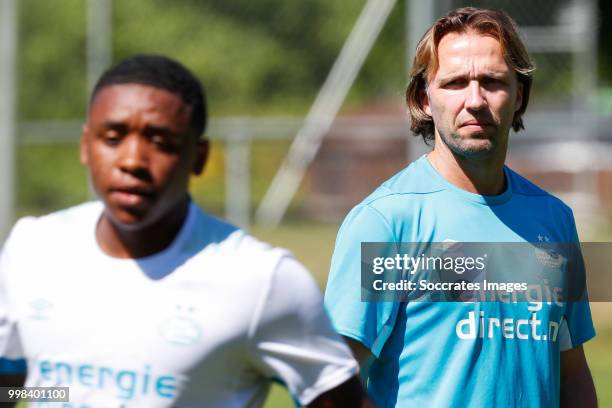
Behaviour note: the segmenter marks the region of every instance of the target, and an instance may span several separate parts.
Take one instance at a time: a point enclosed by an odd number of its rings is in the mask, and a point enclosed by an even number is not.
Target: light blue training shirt
[[[423,407],[488,406],[546,407],[559,405],[560,375],[560,352],[580,345],[595,335],[588,302],[566,302],[561,305],[548,302],[361,302],[361,242],[542,242],[576,242],[578,238],[571,208],[505,166],[506,190],[498,196],[482,196],[465,191],[449,183],[432,166],[425,155],[383,184],[350,211],[339,230],[325,296],[325,305],[337,330],[343,335],[361,342],[376,357],[368,372],[368,393],[379,408],[419,406]],[[472,320],[477,332],[470,336],[468,324],[458,325]],[[518,327],[524,321],[539,322]]]

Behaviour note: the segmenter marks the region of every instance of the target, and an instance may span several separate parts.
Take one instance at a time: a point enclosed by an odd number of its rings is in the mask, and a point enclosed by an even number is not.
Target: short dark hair
[[[437,49],[440,42],[445,35],[452,32],[464,33],[472,30],[480,34],[492,36],[499,41],[507,64],[515,71],[518,81],[523,84],[522,102],[519,110],[515,113],[511,127],[517,132],[524,127],[522,116],[526,110],[529,99],[533,74],[535,67],[529,56],[525,47],[518,34],[515,22],[503,11],[483,9],[471,7],[466,7],[451,11],[448,15],[440,18],[424,35],[417,46],[409,83],[406,92],[406,100],[411,121],[411,130],[416,135],[421,135],[426,142],[434,139],[434,126],[433,119],[424,112],[422,105],[422,95],[438,67]]]
[[[200,82],[188,69],[178,62],[165,56],[153,55],[134,55],[109,68],[104,72],[95,85],[90,98],[90,106],[98,93],[105,87],[118,84],[128,84],[133,83],[147,85],[170,92],[178,96],[188,105],[192,108],[191,119],[191,129],[198,138],[203,134],[207,123],[207,116],[205,92]]]

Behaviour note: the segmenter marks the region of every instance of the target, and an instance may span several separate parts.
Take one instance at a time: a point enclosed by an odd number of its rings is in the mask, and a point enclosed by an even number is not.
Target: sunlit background
[[[612,4],[603,0],[484,0],[480,1],[362,0],[173,0],[88,0],[0,0],[0,139],[4,144],[0,156],[0,229],[4,237],[18,216],[46,213],[92,199],[85,172],[78,162],[78,142],[91,86],[105,67],[137,52],[169,55],[185,64],[202,80],[207,92],[211,120],[207,135],[214,143],[206,174],[192,182],[192,197],[207,211],[227,218],[272,243],[290,248],[310,269],[324,288],[336,230],[345,213],[380,183],[428,150],[421,140],[410,135],[403,97],[412,51],[419,38],[435,19],[453,7],[468,5],[505,9],[517,22],[537,66],[535,84],[525,121],[527,130],[512,136],[508,164],[573,207],[583,241],[612,241],[612,32],[603,22],[612,16]],[[612,309],[606,302],[592,304],[599,336],[585,346],[602,406],[612,406]],[[280,387],[275,387],[267,407],[292,406],[292,401]]]

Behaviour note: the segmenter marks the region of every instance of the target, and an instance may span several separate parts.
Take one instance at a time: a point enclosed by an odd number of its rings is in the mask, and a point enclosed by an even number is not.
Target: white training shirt
[[[11,359],[26,358],[28,373],[26,386],[70,386],[70,408],[101,407],[260,407],[265,400],[271,379],[281,380],[302,404],[308,404],[320,394],[342,383],[357,373],[358,369],[349,349],[333,329],[323,308],[319,289],[307,271],[286,251],[270,247],[232,226],[202,212],[192,203],[185,222],[174,242],[163,252],[141,259],[112,258],[103,253],[96,242],[95,228],[104,207],[99,203],[89,203],[39,218],[24,218],[17,223],[3,249],[0,273],[0,356]]]

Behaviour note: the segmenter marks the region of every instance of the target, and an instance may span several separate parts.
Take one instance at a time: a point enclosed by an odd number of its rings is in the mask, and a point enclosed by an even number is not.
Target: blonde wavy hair
[[[473,31],[496,38],[500,43],[506,62],[516,73],[518,81],[523,84],[522,104],[519,110],[515,113],[512,124],[513,131],[518,131],[524,128],[522,117],[528,104],[535,66],[528,54],[525,46],[518,35],[516,24],[505,12],[471,7],[465,7],[453,11],[441,18],[427,31],[418,44],[405,96],[411,122],[411,131],[416,135],[421,135],[426,142],[434,140],[434,124],[432,118],[424,112],[422,105],[423,95],[429,82],[434,76],[439,64],[437,53],[437,48],[442,38],[448,33]]]

